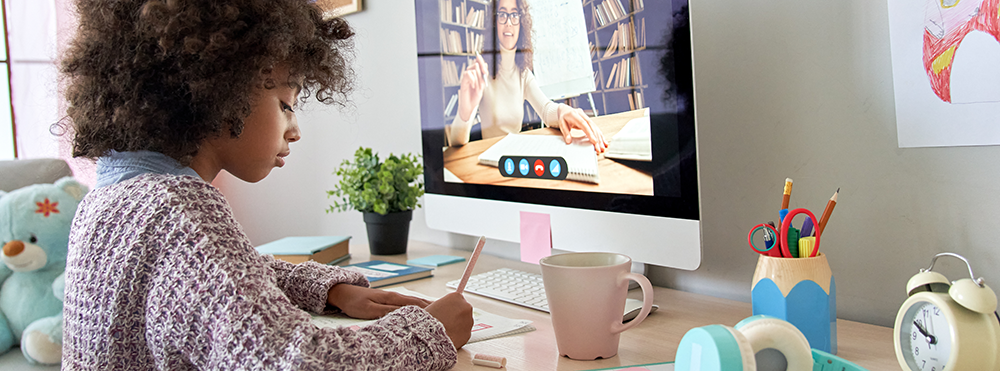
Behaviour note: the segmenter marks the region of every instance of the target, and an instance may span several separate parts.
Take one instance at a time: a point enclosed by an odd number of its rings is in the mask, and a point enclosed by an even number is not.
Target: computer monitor
[[[687,0],[437,0],[415,0],[425,189],[424,207],[429,228],[519,243],[523,212],[549,214],[552,248],[570,251],[608,251],[626,254],[636,262],[689,270],[698,269],[702,258],[692,64]],[[544,103],[550,101],[583,110],[611,141],[607,153],[575,154],[588,145],[586,137],[577,131],[572,145],[565,144]],[[475,102],[478,93],[468,82],[463,88],[461,73],[480,54],[489,67],[478,105],[466,103],[460,111],[461,102]],[[523,136],[559,137],[558,146]],[[531,99],[535,83],[546,99]],[[588,167],[597,169],[594,178],[578,174]],[[521,160],[542,165],[521,168]],[[510,27],[516,22],[520,28],[515,34]]]

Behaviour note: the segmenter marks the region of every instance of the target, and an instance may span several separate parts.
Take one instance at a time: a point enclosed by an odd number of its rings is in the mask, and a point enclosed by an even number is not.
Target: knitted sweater
[[[456,351],[440,322],[416,306],[402,307],[371,325],[355,331],[347,328],[317,328],[304,310],[320,313],[338,310],[325,304],[330,287],[339,283],[367,286],[369,282],[360,274],[311,262],[295,265],[258,254],[234,218],[231,209],[219,191],[198,177],[146,174],[120,183],[96,189],[86,196],[72,225],[66,275],[66,295],[64,305],[63,370],[128,370],[239,370],[359,370],[374,369],[427,370],[448,369],[455,363]]]

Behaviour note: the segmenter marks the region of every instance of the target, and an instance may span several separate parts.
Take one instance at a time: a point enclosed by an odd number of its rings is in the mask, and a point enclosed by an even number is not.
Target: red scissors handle
[[[809,216],[813,220],[817,220],[813,213],[806,209],[802,208],[798,208],[790,211],[783,219],[780,230],[783,237],[779,238],[780,247],[782,255],[786,257],[792,257],[788,244],[787,238],[785,238],[790,227],[793,216],[801,213]],[[809,257],[815,257],[818,253],[820,245],[820,235],[818,232],[815,237],[815,242],[814,247]]]

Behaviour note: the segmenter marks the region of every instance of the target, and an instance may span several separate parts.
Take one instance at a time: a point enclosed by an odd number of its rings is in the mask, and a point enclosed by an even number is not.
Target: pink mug
[[[620,333],[640,324],[650,312],[653,302],[652,286],[646,277],[630,272],[631,260],[628,256],[612,253],[590,252],[553,255],[540,260],[541,270],[559,354],[578,360],[591,360],[616,356],[618,349]],[[622,321],[629,280],[638,282],[643,292],[643,307],[636,318],[624,325]]]

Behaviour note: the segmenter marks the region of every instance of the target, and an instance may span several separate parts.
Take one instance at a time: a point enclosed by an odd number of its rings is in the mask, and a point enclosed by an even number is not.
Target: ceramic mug
[[[653,291],[649,280],[640,274],[630,272],[631,260],[628,256],[614,253],[589,252],[552,255],[540,260],[542,275],[558,349],[560,355],[579,360],[589,360],[614,357],[618,350],[620,333],[641,323],[650,312],[653,302]],[[629,280],[638,282],[643,292],[643,307],[636,318],[624,325],[622,320]]]

